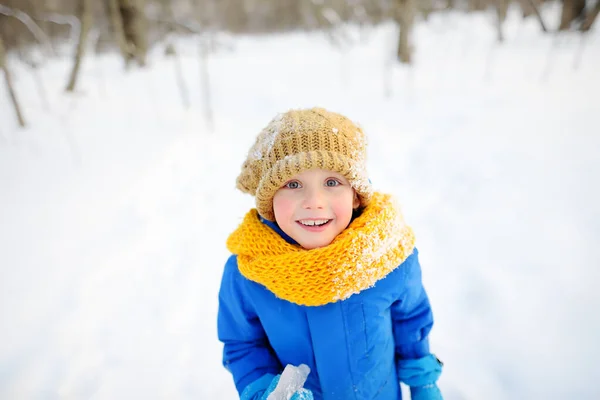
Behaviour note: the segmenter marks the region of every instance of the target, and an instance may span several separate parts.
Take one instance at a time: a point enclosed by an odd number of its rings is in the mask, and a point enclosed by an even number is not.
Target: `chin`
[[[325,247],[331,244],[332,240],[328,240],[330,241],[323,241],[315,242],[303,243],[299,242],[300,245],[305,249],[310,250],[318,248]]]

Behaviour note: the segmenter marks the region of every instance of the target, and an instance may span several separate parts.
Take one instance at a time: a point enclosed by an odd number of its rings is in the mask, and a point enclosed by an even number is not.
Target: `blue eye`
[[[341,183],[335,179],[328,179],[326,182],[326,186],[329,187],[334,187],[339,185]]]
[[[284,185],[286,188],[292,189],[296,189],[300,187],[300,184],[296,181],[292,181],[287,183]]]

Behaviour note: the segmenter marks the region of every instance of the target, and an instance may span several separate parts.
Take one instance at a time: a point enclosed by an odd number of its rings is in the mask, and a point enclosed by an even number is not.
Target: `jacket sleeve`
[[[417,359],[429,355],[429,348],[428,335],[433,325],[433,316],[429,300],[421,281],[421,269],[418,259],[418,252],[415,247],[413,254],[407,258],[401,266],[402,272],[402,280],[398,297],[392,306],[391,311],[395,344],[396,362],[406,359]]]
[[[219,303],[217,327],[219,340],[224,344],[223,357],[223,365],[232,373],[237,391],[240,395],[246,386],[268,373],[279,374],[282,368],[269,343],[257,314],[252,306],[251,300],[247,295],[247,287],[248,281],[240,273],[237,266],[237,260],[235,256],[231,256],[225,266],[219,293]]]

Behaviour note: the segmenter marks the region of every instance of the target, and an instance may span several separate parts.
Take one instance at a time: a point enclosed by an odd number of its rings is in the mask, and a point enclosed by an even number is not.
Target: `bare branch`
[[[120,12],[119,7],[118,0],[108,0],[109,9],[109,13],[111,21],[112,28],[115,40],[117,43],[127,66],[129,65],[129,61],[132,50],[126,40],[125,35],[122,16]]]
[[[44,46],[46,50],[48,55],[54,55],[54,50],[51,43],[50,39],[28,14],[20,10],[11,8],[0,4],[0,14],[13,17],[17,19],[23,23],[31,32],[34,36],[38,42]]]
[[[6,85],[12,102],[14,107],[18,122],[21,127],[25,127],[25,123],[16,95],[15,91],[13,87],[11,77],[6,60],[5,50],[2,39],[0,36],[0,67],[4,72]]]
[[[91,0],[80,0],[80,12],[82,24],[78,45],[74,58],[74,63],[72,71],[70,75],[69,81],[65,90],[68,92],[74,92],[78,74],[85,52],[88,35],[92,22]]]
[[[543,31],[543,32],[547,33],[548,31],[542,17],[538,7],[537,6],[534,2],[533,0],[526,0],[530,7],[532,7],[537,18]]]
[[[70,30],[70,40],[71,44],[77,43],[81,26],[79,19],[75,16],[71,15],[66,15],[55,13],[48,13],[34,16],[35,19],[39,21],[51,22],[60,25],[69,25],[71,29]]]

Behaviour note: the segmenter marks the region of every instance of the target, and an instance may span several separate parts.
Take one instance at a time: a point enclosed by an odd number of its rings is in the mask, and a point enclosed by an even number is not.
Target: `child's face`
[[[288,181],[274,194],[273,205],[276,222],[282,230],[305,249],[312,249],[327,246],[348,226],[351,220],[353,209],[359,206],[360,202],[354,190],[343,176],[335,172],[317,169],[312,169],[299,174]]]

